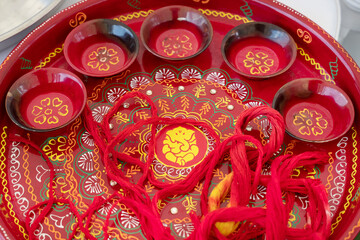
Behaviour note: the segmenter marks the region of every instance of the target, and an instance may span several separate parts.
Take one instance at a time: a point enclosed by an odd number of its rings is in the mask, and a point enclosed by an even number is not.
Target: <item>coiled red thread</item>
[[[202,216],[197,216],[193,213],[190,214],[195,229],[188,239],[208,239],[212,237],[219,239],[245,239],[258,238],[265,235],[267,239],[325,239],[329,236],[331,220],[326,191],[320,180],[301,178],[292,178],[292,173],[294,169],[299,167],[310,168],[317,164],[327,164],[327,153],[308,152],[298,155],[273,157],[283,142],[285,130],[283,119],[279,113],[267,106],[262,106],[248,109],[241,113],[236,124],[234,135],[221,142],[218,136],[211,126],[203,122],[186,119],[166,119],[158,117],[155,105],[147,96],[138,92],[133,92],[123,96],[109,112],[101,123],[95,122],[91,113],[91,109],[87,106],[83,114],[86,129],[93,137],[99,149],[109,178],[117,182],[123,190],[123,195],[116,192],[107,198],[96,197],[85,213],[80,214],[72,202],[54,195],[53,183],[54,179],[54,168],[49,159],[40,148],[30,141],[16,136],[10,138],[10,140],[24,143],[32,147],[44,157],[50,171],[49,192],[49,199],[30,208],[26,216],[26,228],[29,233],[30,239],[34,239],[34,233],[47,215],[54,204],[66,204],[78,220],[69,238],[70,240],[81,231],[87,239],[95,239],[89,231],[92,217],[96,210],[106,203],[112,201],[111,210],[120,203],[124,204],[133,211],[139,219],[144,235],[149,239],[173,239],[169,229],[164,227],[161,222],[161,214],[158,209],[158,202],[174,194],[185,194],[191,191],[198,183],[203,181],[203,188],[201,196],[201,208]],[[207,155],[201,163],[197,165],[185,179],[175,183],[163,183],[157,180],[150,168],[154,155],[156,138],[156,128],[158,124],[167,125],[182,125],[187,124],[206,129],[211,137],[215,139],[214,150]],[[208,200],[209,190],[215,167],[222,162],[225,153],[229,153],[233,176],[229,193],[229,207],[224,208],[216,207],[209,211],[209,204]],[[139,121],[113,136],[109,128],[109,123],[126,99],[138,97],[148,102],[151,114],[151,118]],[[138,159],[114,150],[115,145],[123,142],[134,131],[146,125],[151,126],[151,136],[147,161],[143,163]],[[295,203],[296,194],[308,195],[309,206],[306,212],[307,223],[303,229],[288,228],[289,216]],[[263,145],[255,138],[246,134],[245,128],[254,118],[267,116],[272,128],[272,133],[267,143]],[[136,164],[141,168],[142,176],[137,183],[131,183],[117,167],[119,161]],[[266,208],[252,208],[249,204],[250,195],[256,193],[259,183],[267,187],[266,200]],[[216,222],[238,222],[237,230],[226,237],[216,228]],[[146,193],[144,186],[148,181],[159,189],[152,198]],[[263,167],[268,161],[271,165],[271,176],[265,176],[260,173]],[[103,228],[104,236],[108,237],[109,221],[112,210],[108,212]],[[32,219],[30,215],[36,210],[40,210],[40,214]],[[247,147],[250,141],[253,147]]]

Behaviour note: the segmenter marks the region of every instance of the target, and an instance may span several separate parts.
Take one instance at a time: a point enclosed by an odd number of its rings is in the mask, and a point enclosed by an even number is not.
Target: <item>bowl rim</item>
[[[250,22],[241,24],[236,26],[229,31],[227,33],[224,37],[221,44],[221,53],[223,58],[226,63],[232,70],[241,75],[250,79],[255,80],[255,79],[260,80],[271,78],[282,74],[289,70],[295,61],[297,56],[297,47],[296,43],[294,39],[289,33],[288,31],[277,25],[272,23],[260,21],[253,21],[255,22]],[[289,38],[289,40],[291,47],[291,52],[292,56],[290,60],[286,66],[279,71],[276,72],[268,75],[260,75],[258,76],[245,73],[237,69],[228,59],[226,55],[225,49],[224,47],[228,39],[233,35],[233,31],[237,31],[239,29],[245,28],[251,25],[266,25],[285,33]]]
[[[47,67],[45,68],[35,69],[24,74],[15,80],[8,90],[5,99],[5,109],[8,116],[13,123],[19,127],[25,130],[33,132],[38,132],[38,133],[54,131],[63,128],[71,123],[82,114],[87,102],[87,94],[86,87],[84,83],[77,75],[70,71],[63,69],[52,67]],[[8,109],[12,107],[11,106],[10,97],[12,100],[11,91],[20,81],[24,81],[27,77],[34,74],[40,71],[52,71],[57,73],[55,74],[64,73],[70,75],[72,80],[77,82],[81,87],[84,96],[82,104],[78,111],[78,113],[73,116],[70,120],[63,124],[59,126],[51,128],[39,129],[40,128],[31,127],[21,121],[19,117],[15,117],[14,109]],[[30,88],[32,89],[38,87],[37,86]]]
[[[73,29],[68,33],[65,39],[64,44],[63,51],[66,61],[73,69],[82,74],[92,77],[106,77],[113,76],[127,69],[136,59],[138,55],[140,47],[140,43],[138,38],[135,32],[129,26],[122,22],[114,20],[115,19],[99,18],[95,18],[97,19],[92,19],[84,22]],[[92,24],[98,23],[99,22],[108,22],[114,25],[118,25],[123,27],[129,31],[133,37],[133,39],[135,43],[135,50],[132,58],[125,64],[118,70],[113,72],[110,74],[96,73],[92,73],[79,68],[75,65],[71,59],[71,58],[68,53],[68,47],[70,40],[76,32],[85,27]]]
[[[188,6],[182,5],[168,5],[170,6],[165,6],[157,9],[153,11],[150,15],[146,17],[141,26],[140,31],[140,38],[143,44],[147,51],[148,51],[157,57],[167,60],[172,61],[181,61],[190,59],[195,57],[199,55],[207,49],[211,43],[213,38],[213,28],[210,20],[199,10]],[[144,28],[145,24],[151,20],[152,16],[153,16],[157,13],[171,8],[183,8],[197,13],[204,19],[206,23],[209,28],[209,39],[204,46],[195,53],[186,57],[174,58],[164,56],[158,53],[148,46],[147,42],[145,41],[144,32]]]
[[[334,89],[340,93],[347,99],[349,103],[347,108],[349,109],[350,113],[349,115],[350,119],[350,124],[347,125],[341,133],[336,136],[322,140],[311,140],[297,136],[290,131],[287,126],[286,121],[285,122],[285,130],[288,134],[294,138],[305,142],[318,143],[324,143],[333,141],[341,137],[347,133],[349,131],[353,124],[355,119],[355,110],[354,105],[349,95],[341,88],[335,84],[331,83],[319,78],[313,77],[306,77],[302,78],[298,78],[290,81],[281,86],[275,94],[272,103],[272,108],[279,112],[283,117],[284,118],[285,117],[282,112],[277,108],[276,107],[275,103],[276,101],[279,97],[281,92],[285,89],[299,82],[304,81],[310,82],[311,81],[318,82]]]

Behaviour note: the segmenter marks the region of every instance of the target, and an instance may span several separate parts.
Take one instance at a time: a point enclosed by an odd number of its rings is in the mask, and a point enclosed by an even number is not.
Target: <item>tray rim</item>
[[[354,64],[349,66],[354,76],[356,75],[360,76],[360,70],[356,63],[342,46],[330,35],[318,25],[314,22],[305,16],[299,13],[287,6],[275,0],[247,0],[250,1],[259,2],[264,5],[271,5],[270,3],[276,4],[281,7],[285,8],[284,12],[288,12],[289,16],[295,17],[304,23],[307,22],[302,20],[306,19],[308,23],[310,23],[318,29],[313,28],[318,35],[319,39],[325,39],[324,36],[327,36],[329,39],[325,42],[332,44],[333,47],[342,52],[336,51],[345,57],[346,57],[349,62]],[[5,70],[6,67],[12,63],[17,60],[17,56],[19,55],[22,48],[24,44],[31,40],[40,30],[61,16],[65,12],[69,14],[74,11],[81,9],[80,7],[86,4],[101,4],[102,2],[106,2],[109,0],[103,0],[99,1],[93,0],[81,0],[83,1],[74,4],[66,8],[53,16],[46,21],[26,36],[14,49],[7,57],[4,61],[0,66],[0,72]],[[356,80],[359,84],[359,77],[354,77],[354,81]],[[357,227],[360,227],[360,222],[359,220]],[[73,11],[69,10],[73,9]],[[2,82],[1,80],[0,86]],[[356,230],[359,231],[360,229]],[[354,231],[351,232],[354,233]]]

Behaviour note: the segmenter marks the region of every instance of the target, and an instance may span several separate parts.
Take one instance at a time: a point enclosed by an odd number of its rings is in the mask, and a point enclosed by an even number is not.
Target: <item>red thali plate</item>
[[[18,134],[36,143],[50,159],[55,171],[54,184],[55,194],[73,202],[81,213],[85,212],[96,196],[108,197],[120,188],[109,180],[100,157],[100,152],[91,135],[85,130],[83,118],[79,118],[65,128],[49,133],[30,133],[14,125],[6,114],[4,102],[7,91],[15,80],[31,70],[52,67],[66,69],[78,75],[86,85],[89,106],[94,119],[100,122],[120,97],[135,89],[147,95],[155,104],[159,116],[167,118],[179,117],[204,121],[210,125],[222,140],[233,133],[236,118],[246,108],[265,104],[270,105],[275,94],[280,87],[291,80],[301,78],[319,78],[337,85],[349,95],[355,106],[355,123],[343,137],[335,141],[317,144],[299,141],[286,134],[280,154],[295,154],[310,150],[327,151],[329,158],[328,164],[320,167],[315,166],[311,171],[300,169],[295,173],[309,178],[320,179],[328,192],[331,218],[331,239],[353,239],[360,230],[360,192],[358,155],[360,95],[360,70],[348,54],[333,38],[314,23],[298,13],[273,0],[209,1],[188,0],[184,1],[114,0],[88,0],[70,7],[51,18],[25,38],[8,57],[0,67],[0,94],[1,100],[0,113],[0,210],[0,232],[5,239],[29,239],[25,226],[25,214],[30,207],[47,199],[49,195],[47,184],[50,178],[49,169],[42,156],[26,144],[11,141],[9,136]],[[72,69],[66,61],[63,52],[64,40],[71,30],[83,22],[98,18],[109,18],[125,23],[139,36],[141,25],[145,18],[154,10],[169,4],[184,4],[199,10],[208,17],[213,27],[213,40],[207,49],[195,58],[179,62],[165,61],[149,53],[141,42],[137,59],[129,68],[117,75],[104,78],[96,78],[85,76]],[[250,21],[268,22],[284,28],[294,39],[297,45],[297,58],[289,70],[279,76],[259,81],[253,81],[234,72],[225,62],[221,54],[221,42],[226,33],[236,26]],[[189,143],[195,144],[194,139],[203,139],[195,149],[198,156],[180,161],[175,154],[166,159],[170,147],[157,145],[151,170],[160,182],[175,182],[185,178],[193,168],[213,149],[214,141],[205,129],[189,126],[162,127],[158,129],[160,141],[170,144],[172,135],[179,131],[190,133]],[[200,188],[190,193],[172,198],[159,206],[162,210],[161,220],[178,239],[189,237],[193,229],[188,213],[193,210],[200,214]],[[124,238],[145,239],[137,218],[125,205],[117,205],[113,209],[110,204],[101,207],[96,213],[90,231],[97,238],[103,238],[102,228],[107,215],[111,210],[109,230],[114,238]],[[67,239],[76,220],[64,205],[58,204],[39,225],[38,238]],[[115,133],[130,126],[137,121],[151,117],[151,110],[141,99],[133,98],[126,101],[121,109],[113,118],[111,131]],[[115,146],[118,150],[145,161],[147,154],[150,129],[145,126],[132,134],[124,144]],[[302,213],[309,206],[306,197],[298,197],[289,222],[290,227],[302,228],[306,220]],[[266,142],[269,137],[269,124],[265,118],[259,118],[252,127],[260,132],[261,141]],[[259,185],[257,194],[251,196],[251,205],[261,207],[265,206],[266,187]],[[129,179],[139,179],[139,169],[134,165],[123,164],[118,166]],[[214,182],[219,182],[229,171],[229,166],[221,166],[214,175]],[[145,185],[148,196],[153,196],[156,190],[152,185]]]

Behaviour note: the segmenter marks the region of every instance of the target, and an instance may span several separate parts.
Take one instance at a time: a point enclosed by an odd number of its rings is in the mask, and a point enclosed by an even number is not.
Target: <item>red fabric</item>
[[[192,212],[191,218],[195,228],[189,239],[240,239],[263,238],[266,233],[266,239],[326,239],[329,235],[331,221],[327,195],[324,187],[319,180],[303,178],[291,178],[294,168],[302,167],[312,169],[314,165],[327,163],[327,153],[309,152],[294,156],[281,156],[274,159],[274,155],[279,149],[283,141],[285,131],[284,122],[280,114],[268,106],[262,106],[249,109],[241,113],[236,123],[234,135],[221,142],[218,136],[211,126],[203,122],[187,119],[176,119],[161,118],[157,116],[157,110],[150,98],[138,92],[132,92],[122,97],[104,118],[102,123],[95,122],[92,116],[90,107],[87,106],[83,114],[86,129],[93,137],[99,149],[108,177],[120,186],[124,194],[115,193],[108,198],[96,197],[85,213],[79,213],[72,202],[54,195],[54,168],[47,156],[43,153],[41,149],[30,141],[19,137],[13,137],[11,140],[27,144],[37,150],[44,158],[50,170],[49,199],[30,208],[26,217],[26,228],[29,233],[30,239],[34,239],[34,233],[44,219],[49,213],[53,205],[61,203],[69,205],[69,211],[77,217],[77,222],[69,238],[71,239],[82,231],[87,239],[95,239],[88,230],[91,225],[92,216],[104,204],[111,201],[111,208],[103,226],[104,236],[108,238],[109,221],[112,209],[121,203],[125,205],[133,211],[139,219],[144,236],[148,239],[173,239],[168,228],[163,226],[158,208],[158,202],[175,194],[185,194],[193,190],[198,183],[203,181],[203,188],[201,196],[201,216],[197,216]],[[205,129],[215,141],[214,150],[208,154],[202,162],[196,166],[186,178],[176,183],[164,183],[157,180],[150,166],[154,158],[157,125],[180,125],[187,124]],[[230,160],[234,177],[231,187],[230,194],[231,207],[208,212],[208,197],[214,169],[221,164],[226,153],[230,154]],[[139,121],[124,129],[114,136],[109,127],[112,118],[119,110],[126,100],[135,97],[141,98],[148,103],[151,114],[151,118]],[[145,163],[124,153],[115,151],[115,146],[125,141],[130,134],[145,126],[151,126],[151,136],[147,159]],[[296,194],[308,195],[309,206],[306,211],[307,217],[307,224],[304,229],[288,228],[289,215],[293,208]],[[245,128],[254,119],[266,116],[272,127],[271,135],[266,144],[262,144],[259,140],[252,136],[246,134]],[[136,183],[131,182],[118,167],[119,161],[139,166],[142,172],[140,180]],[[253,208],[249,206],[250,194],[256,194],[259,183],[267,187],[266,202],[266,208]],[[222,236],[214,223],[227,221],[242,222],[239,226],[237,231],[228,237]],[[144,187],[148,181],[159,189],[152,198],[148,195]],[[271,163],[271,176],[260,175],[265,162]],[[31,211],[39,210],[38,216],[32,220],[30,216]],[[245,146],[250,141],[254,147]]]

